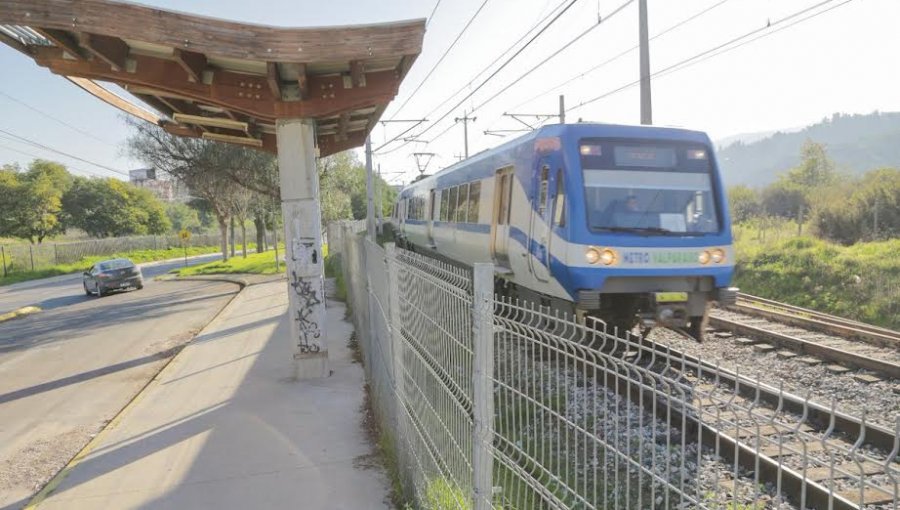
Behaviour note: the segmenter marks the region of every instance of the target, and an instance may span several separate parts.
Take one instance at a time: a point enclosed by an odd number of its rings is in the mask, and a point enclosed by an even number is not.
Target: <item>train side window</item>
[[[539,207],[539,213],[542,218],[546,210],[548,194],[548,188],[549,166],[545,165],[541,168],[540,179],[540,184],[538,201]]]
[[[450,188],[449,198],[448,217],[448,221],[452,222],[456,222],[457,199],[458,193],[458,188],[454,186],[455,187]]]
[[[565,226],[565,195],[563,178],[564,179],[562,170],[561,169],[557,171],[556,186],[556,195],[554,205],[554,216],[553,221],[554,225],[562,227]]]
[[[441,196],[440,217],[440,221],[448,221],[449,195],[449,190],[450,189],[446,188],[440,191]]]
[[[460,186],[459,187],[458,203],[456,219],[457,223],[465,223],[467,219],[468,198],[469,184],[467,183]]]
[[[470,183],[469,188],[469,193],[468,208],[467,221],[470,223],[479,223],[479,212],[480,192],[481,182],[479,181]]]
[[[508,189],[509,185],[510,175],[505,173],[500,175],[499,184],[499,211],[498,224],[503,225],[508,224],[509,216],[509,194]]]

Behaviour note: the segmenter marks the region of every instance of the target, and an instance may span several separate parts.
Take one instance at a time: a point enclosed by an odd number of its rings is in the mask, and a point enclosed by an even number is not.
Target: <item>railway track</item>
[[[872,424],[863,417],[855,417],[841,412],[835,408],[783,390],[673,350],[664,345],[637,338],[626,340],[610,337],[613,345],[602,345],[601,350],[620,353],[624,362],[640,366],[663,377],[670,375],[676,383],[676,392],[667,392],[668,398],[656,399],[656,405],[665,406],[672,417],[670,422],[715,452],[728,465],[740,465],[753,475],[755,484],[768,483],[778,487],[778,492],[801,508],[855,509],[860,508],[896,508],[900,503],[897,484],[900,479],[900,464],[896,463],[900,445],[900,419],[894,431]],[[613,387],[619,394],[648,404],[647,393],[658,397],[658,388],[617,380]]]
[[[761,351],[784,349],[778,355],[785,357],[799,356],[799,360],[807,364],[832,363],[831,369],[837,372],[850,369],[862,369],[873,373],[855,375],[862,382],[877,382],[884,378],[891,379],[900,379],[900,333],[886,329],[756,297],[741,294],[736,305],[721,309],[713,309],[710,313],[710,327],[746,337],[746,343],[758,343],[754,348]]]

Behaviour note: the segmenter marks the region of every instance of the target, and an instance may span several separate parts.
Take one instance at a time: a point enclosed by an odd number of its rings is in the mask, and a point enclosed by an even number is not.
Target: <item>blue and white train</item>
[[[738,290],[730,287],[734,264],[731,228],[725,192],[709,137],[703,132],[670,128],[579,123],[543,127],[415,182],[399,192],[393,219],[398,243],[464,265],[490,261],[496,266],[498,291],[578,314],[594,315],[619,328],[663,326],[685,330],[696,339],[702,339],[708,301],[733,302]]]

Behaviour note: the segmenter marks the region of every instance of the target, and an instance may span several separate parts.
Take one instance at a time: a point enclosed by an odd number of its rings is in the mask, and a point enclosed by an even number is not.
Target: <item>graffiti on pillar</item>
[[[297,303],[296,320],[299,332],[298,345],[301,353],[315,353],[321,351],[318,340],[322,334],[316,319],[316,306],[322,304],[318,289],[314,286],[314,278],[301,278],[292,269],[291,286],[297,296]]]

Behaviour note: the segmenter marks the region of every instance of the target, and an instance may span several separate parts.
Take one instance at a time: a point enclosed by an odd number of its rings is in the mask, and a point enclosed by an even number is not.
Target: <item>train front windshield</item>
[[[586,190],[587,221],[591,230],[630,232],[670,235],[700,235],[719,231],[709,154],[705,147],[693,144],[622,142],[581,140],[580,152]]]

